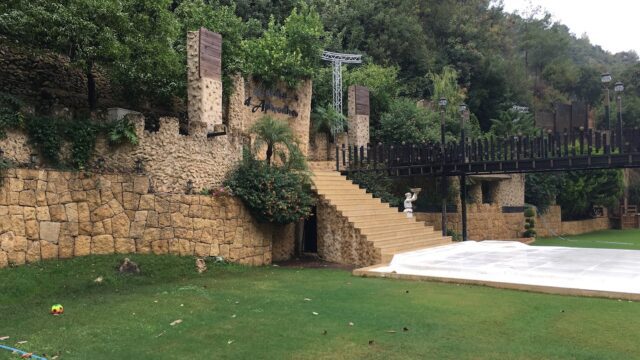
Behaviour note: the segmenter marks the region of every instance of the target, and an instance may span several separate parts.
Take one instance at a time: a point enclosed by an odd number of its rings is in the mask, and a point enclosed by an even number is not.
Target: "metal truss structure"
[[[338,113],[342,114],[342,98],[343,94],[342,87],[342,64],[358,64],[362,63],[361,55],[353,54],[347,54],[323,51],[321,59],[323,60],[331,62],[333,66],[333,107]],[[333,130],[334,134],[337,131]]]

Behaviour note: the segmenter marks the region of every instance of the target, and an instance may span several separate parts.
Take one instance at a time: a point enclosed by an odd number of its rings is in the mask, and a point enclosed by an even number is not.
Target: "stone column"
[[[220,34],[214,33],[202,27],[200,30],[188,32],[187,37],[188,96],[188,108],[189,122],[196,128],[201,129],[205,128],[209,132],[223,130],[222,119],[222,92],[221,69],[221,52],[222,38]]]
[[[369,117],[370,113],[369,98],[369,91],[366,87],[355,85],[353,85],[348,88],[348,129],[349,143],[351,146],[356,145],[366,147],[369,142]]]

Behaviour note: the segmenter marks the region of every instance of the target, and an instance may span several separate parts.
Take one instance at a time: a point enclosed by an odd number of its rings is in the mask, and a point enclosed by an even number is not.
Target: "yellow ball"
[[[56,315],[60,315],[64,313],[64,309],[62,305],[60,304],[56,304],[51,307],[51,314]]]

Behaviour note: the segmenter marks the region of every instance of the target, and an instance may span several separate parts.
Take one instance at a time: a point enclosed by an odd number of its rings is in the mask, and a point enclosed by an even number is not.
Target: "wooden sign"
[[[355,112],[358,115],[370,115],[370,111],[369,92],[368,88],[361,86],[355,86],[355,103],[356,107]]]
[[[212,32],[204,28],[200,28],[199,33],[199,67],[200,77],[212,78],[217,80],[221,80],[221,72],[222,37],[220,34]]]

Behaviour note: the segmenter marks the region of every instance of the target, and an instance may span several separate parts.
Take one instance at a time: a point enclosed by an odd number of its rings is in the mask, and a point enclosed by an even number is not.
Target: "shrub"
[[[263,161],[257,160],[246,154],[240,165],[225,182],[249,209],[256,219],[261,222],[270,222],[280,224],[286,224],[298,221],[310,216],[314,200],[311,191],[311,182],[306,173],[276,166],[270,166]]]
[[[394,207],[399,207],[403,202],[403,198],[394,194],[394,185],[390,177],[386,175],[386,173],[382,171],[368,171],[366,172],[354,172],[349,175],[350,180],[364,188],[375,197],[378,198]]]

